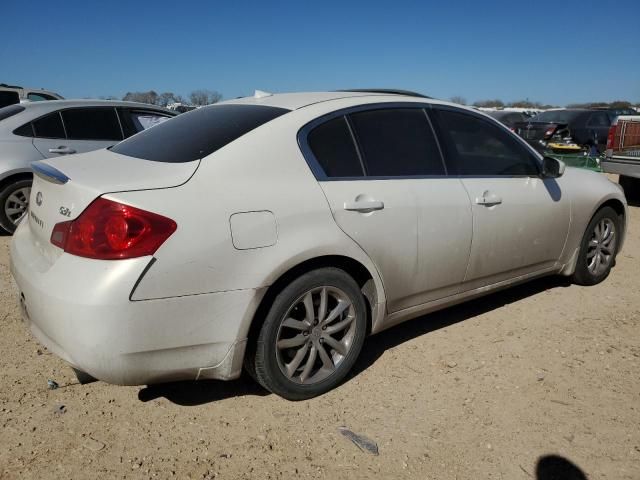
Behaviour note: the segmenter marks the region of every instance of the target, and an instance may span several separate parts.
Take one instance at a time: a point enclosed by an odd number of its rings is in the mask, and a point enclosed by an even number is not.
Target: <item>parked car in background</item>
[[[338,385],[356,362],[366,336],[429,312],[542,275],[564,274],[580,285],[593,285],[607,278],[626,231],[626,201],[618,185],[591,171],[566,167],[559,160],[540,156],[518,136],[493,119],[470,108],[417,96],[360,92],[316,92],[248,97],[199,108],[103,150],[72,157],[47,159],[33,164],[35,175],[28,218],[19,224],[11,243],[11,270],[17,283],[25,323],[46,347],[89,376],[116,384],[147,384],[173,380],[238,378],[243,365],[267,390],[296,401],[321,394]]]
[[[524,113],[520,112],[509,111],[503,110],[486,111],[485,113],[499,121],[514,131],[515,124],[520,122],[524,122],[530,117]]]
[[[10,85],[4,84],[0,84],[0,108],[10,105],[19,103],[22,101],[34,101],[57,100],[63,99],[63,97],[53,92],[39,89]]]
[[[610,129],[607,142],[606,159],[602,161],[602,167],[605,172],[620,175],[619,183],[622,185],[628,198],[638,199],[640,196],[640,116],[636,115],[626,115],[624,116],[619,116],[614,122]]]
[[[516,132],[539,152],[545,151],[550,143],[565,144],[573,144],[587,148],[594,147],[600,152],[604,152],[610,126],[616,115],[612,112],[607,110],[573,109],[556,109],[543,112],[525,121],[516,123],[514,127]]]
[[[149,105],[127,102],[88,100],[58,100],[11,105],[0,109],[0,227],[10,233],[14,231],[17,224],[27,211],[32,179],[30,163],[34,161],[105,148],[176,115],[175,112]]]

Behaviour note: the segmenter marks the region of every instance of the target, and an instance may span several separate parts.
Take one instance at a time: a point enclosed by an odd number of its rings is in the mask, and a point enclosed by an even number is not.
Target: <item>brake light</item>
[[[609,129],[607,139],[606,149],[613,149],[614,147],[614,142],[616,129],[617,125],[613,124]]]
[[[153,254],[177,228],[177,224],[169,218],[103,198],[98,198],[85,209],[77,219],[56,224],[53,229],[50,241],[68,253],[84,257],[104,260],[134,258]]]
[[[552,126],[546,130],[544,134],[544,138],[548,138],[552,136],[554,133],[556,129],[556,126]]]

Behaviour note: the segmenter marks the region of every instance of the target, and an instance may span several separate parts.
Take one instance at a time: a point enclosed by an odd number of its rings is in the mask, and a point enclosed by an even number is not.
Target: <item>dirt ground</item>
[[[250,381],[185,383],[147,387],[115,387],[100,382],[80,386],[66,364],[40,347],[23,326],[8,269],[8,236],[0,237],[0,479],[85,478],[300,478],[535,479],[552,480],[553,454],[573,463],[589,479],[640,479],[640,207],[631,208],[627,242],[610,277],[602,285],[586,288],[566,284],[562,279],[546,278],[406,323],[369,339],[353,376],[336,390],[310,401],[292,403],[265,392]],[[342,425],[377,442],[379,456],[364,453],[338,432]],[[58,381],[60,389],[48,390],[47,379]]]

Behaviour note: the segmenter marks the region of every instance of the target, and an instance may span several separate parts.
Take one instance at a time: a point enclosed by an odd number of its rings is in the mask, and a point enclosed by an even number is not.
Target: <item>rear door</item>
[[[343,231],[358,243],[374,262],[384,282],[388,311],[394,312],[446,295],[460,287],[466,268],[471,237],[471,218],[468,198],[459,180],[447,178],[434,135],[422,106],[418,108],[372,106],[335,117],[312,129],[307,137],[309,147],[320,168],[319,179],[336,221]]]
[[[437,111],[437,126],[444,148],[447,167],[460,178],[471,199],[473,212],[473,238],[465,289],[471,289],[554,267],[563,250],[570,221],[570,208],[568,195],[563,191],[557,179],[541,178],[539,161],[520,141],[502,127],[479,115],[453,108],[439,107]]]
[[[34,133],[34,145],[46,158],[54,158],[65,155],[77,153],[82,153],[112,146],[123,139],[122,128],[114,107],[83,107],[81,108],[71,108],[52,113],[32,122]]]

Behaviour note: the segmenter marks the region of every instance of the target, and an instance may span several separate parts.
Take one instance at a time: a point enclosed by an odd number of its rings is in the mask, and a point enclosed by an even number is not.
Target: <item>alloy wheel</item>
[[[612,220],[608,218],[602,218],[595,226],[588,244],[586,258],[588,272],[595,276],[598,276],[607,270],[610,266],[613,260],[616,246],[616,235],[615,226]]]
[[[26,214],[29,204],[29,200],[31,191],[31,187],[21,187],[12,192],[7,198],[5,202],[4,209],[5,216],[16,226]]]
[[[334,373],[351,350],[356,332],[356,315],[354,306],[346,293],[334,286],[321,286],[309,290],[293,302],[282,319],[277,335],[276,352],[278,364],[281,371],[288,379],[296,383],[308,385],[322,381]]]

